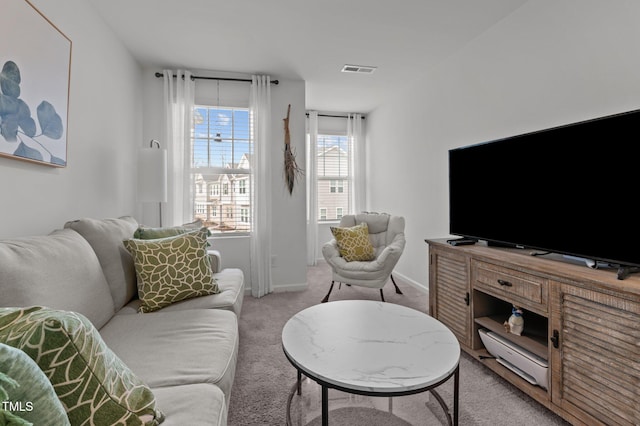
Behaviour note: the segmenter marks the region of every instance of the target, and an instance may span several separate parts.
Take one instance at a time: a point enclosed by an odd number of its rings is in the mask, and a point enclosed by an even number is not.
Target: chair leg
[[[385,302],[383,291],[382,287],[380,290],[380,295],[383,302]]]
[[[396,283],[393,277],[393,275],[390,275],[390,277],[395,288],[397,294],[403,294]]]
[[[332,280],[329,291],[328,292],[324,298],[323,298],[321,302],[324,303],[326,303],[327,302],[332,291],[334,285],[334,281]]]

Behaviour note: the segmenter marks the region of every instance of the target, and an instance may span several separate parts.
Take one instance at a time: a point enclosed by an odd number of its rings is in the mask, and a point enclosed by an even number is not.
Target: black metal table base
[[[452,373],[441,381],[428,387],[410,391],[387,393],[386,394],[358,391],[332,386],[328,384],[310,377],[321,386],[321,412],[322,426],[329,426],[328,394],[328,389],[333,388],[347,393],[378,397],[388,397],[409,395],[428,391],[434,396],[446,415],[449,426],[458,426],[459,408],[459,364]],[[454,379],[453,414],[445,401],[436,390],[436,388],[449,380],[453,375]],[[297,376],[297,381],[292,388],[287,401],[287,411],[286,416],[287,426],[292,426],[291,415],[291,403],[295,394],[301,395],[302,372],[298,369]]]

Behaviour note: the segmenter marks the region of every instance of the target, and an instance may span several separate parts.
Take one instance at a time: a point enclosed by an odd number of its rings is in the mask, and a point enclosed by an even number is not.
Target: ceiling
[[[521,0],[231,0],[91,0],[98,12],[143,66],[161,69],[167,67],[245,73],[266,73],[277,79],[302,79],[306,86],[306,108],[327,112],[370,112],[396,92],[416,80],[427,78],[431,70],[527,1]],[[345,64],[379,67],[373,74],[349,74],[339,72]]]

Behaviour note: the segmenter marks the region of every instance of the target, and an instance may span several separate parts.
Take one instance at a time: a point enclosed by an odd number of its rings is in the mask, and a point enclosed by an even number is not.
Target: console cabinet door
[[[620,425],[640,425],[640,301],[620,294],[596,291],[558,282],[552,282],[552,318],[550,330],[552,361],[552,401],[587,424]],[[557,341],[553,336],[557,331]]]
[[[444,250],[430,248],[430,302],[429,313],[448,327],[454,334],[462,345],[470,347],[471,339],[470,279],[469,274],[470,262],[467,256],[457,254]]]

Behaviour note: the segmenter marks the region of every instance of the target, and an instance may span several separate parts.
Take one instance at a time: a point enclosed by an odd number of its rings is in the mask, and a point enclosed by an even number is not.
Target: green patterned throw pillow
[[[369,261],[375,259],[375,251],[369,239],[368,228],[367,224],[364,222],[359,225],[351,227],[329,227],[336,240],[341,257],[347,262],[356,261]]]
[[[21,350],[5,344],[0,343],[0,401],[9,401],[0,408],[0,413],[5,410],[5,417],[12,415],[24,421],[24,425],[53,426],[66,426],[70,424],[65,410],[58,398],[49,380],[33,359]],[[0,425],[3,425],[1,417]],[[12,425],[15,423],[6,423]]]
[[[21,350],[34,360],[50,381],[66,412],[71,425],[107,424],[138,425],[157,425],[164,420],[164,416],[156,407],[155,397],[149,387],[140,380],[106,345],[98,332],[88,319],[79,313],[57,310],[37,306],[26,308],[0,308],[0,342]]]
[[[124,242],[125,246],[133,256],[138,282],[138,293],[142,303],[140,307],[141,312],[152,312],[173,303],[190,298],[219,293],[218,285],[213,275],[209,257],[206,250],[207,234],[205,230],[198,230],[172,237],[150,240],[131,239]]]
[[[146,240],[153,239],[165,238],[180,235],[189,232],[197,230],[205,231],[210,238],[211,234],[209,229],[205,227],[203,222],[200,218],[195,221],[178,226],[168,227],[150,227],[142,225],[134,232],[133,238]],[[207,243],[207,247],[211,244]]]

